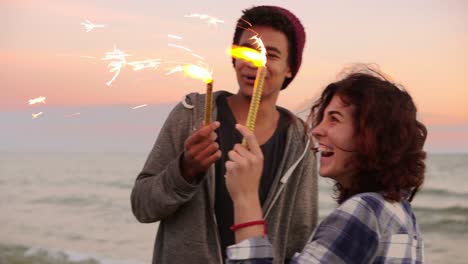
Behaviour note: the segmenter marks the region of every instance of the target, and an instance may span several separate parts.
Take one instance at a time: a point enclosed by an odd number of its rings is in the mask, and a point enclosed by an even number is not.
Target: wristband
[[[263,225],[263,235],[266,235],[266,224],[265,220],[255,220],[257,221],[243,222],[245,223],[236,224],[231,226],[230,229],[235,232],[236,231],[239,229],[246,227],[248,227],[258,225]]]

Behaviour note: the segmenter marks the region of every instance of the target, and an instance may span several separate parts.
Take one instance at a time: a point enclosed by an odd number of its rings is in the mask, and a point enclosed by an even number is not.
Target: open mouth
[[[318,148],[318,150],[321,154],[322,157],[330,157],[334,155],[334,151],[330,148],[328,146],[320,145]]]
[[[245,80],[250,81],[255,81],[256,77],[256,75],[245,75],[243,76]]]
[[[255,75],[243,75],[242,78],[244,83],[249,86],[253,86],[255,83],[255,79],[256,79]]]

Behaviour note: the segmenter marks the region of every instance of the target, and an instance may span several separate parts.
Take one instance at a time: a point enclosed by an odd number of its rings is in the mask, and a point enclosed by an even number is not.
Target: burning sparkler
[[[204,124],[207,125],[211,122],[212,102],[212,96],[213,82],[212,73],[205,68],[197,65],[187,64],[183,66],[178,66],[171,69],[167,74],[171,74],[182,71],[187,75],[192,78],[197,79],[203,81],[206,85],[206,96],[205,105],[204,120]]]
[[[257,36],[253,36],[254,43],[258,45],[260,52],[256,50],[250,48],[244,47],[239,47],[235,46],[230,50],[230,54],[235,58],[238,58],[246,60],[254,64],[258,68],[256,78],[254,84],[254,89],[248,114],[246,126],[253,132],[255,127],[256,119],[259,107],[263,89],[264,80],[267,72],[266,67],[267,58],[266,57],[266,49],[261,39]],[[244,137],[242,144],[246,146],[247,143]]]
[[[194,13],[195,14],[186,15],[183,17],[190,18],[198,18],[202,20],[206,20],[209,24],[217,25],[219,23],[224,23],[224,21],[208,15],[204,14],[200,14]]]
[[[29,101],[29,105],[38,104],[36,103],[41,103],[45,104],[46,97],[41,96],[39,97],[28,100]]]
[[[141,104],[143,105],[136,106],[132,108],[133,110],[136,109],[142,108],[147,106],[147,104]]]
[[[112,68],[108,71],[112,72],[116,72],[115,73],[112,79],[106,83],[109,87],[115,79],[120,73],[121,68],[127,63],[126,58],[128,56],[132,56],[114,47],[114,51],[106,52],[106,56],[101,60],[112,60],[108,65],[109,68]]]
[[[41,112],[34,114],[33,112],[32,117],[32,119],[36,119],[37,118],[43,114],[43,112]]]
[[[85,22],[81,23],[80,24],[84,26],[85,26],[86,32],[90,32],[91,31],[95,28],[102,28],[106,26],[104,25],[98,25],[94,24],[88,20],[86,18]]]

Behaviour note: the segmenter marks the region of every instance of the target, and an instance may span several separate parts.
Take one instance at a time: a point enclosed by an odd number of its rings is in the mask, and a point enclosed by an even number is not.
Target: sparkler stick
[[[256,79],[255,79],[253,95],[252,96],[249,110],[246,125],[249,129],[249,130],[253,132],[255,128],[256,120],[257,115],[260,103],[263,90],[264,80],[266,76],[266,67],[259,67],[257,71]],[[243,146],[247,146],[247,141],[246,143],[245,137],[242,142]]]
[[[254,84],[254,89],[247,118],[246,126],[253,132],[255,128],[256,119],[260,103],[263,90],[264,81],[267,73],[266,66],[266,50],[263,43],[259,37],[255,36],[252,38],[258,46],[260,48],[260,52],[250,48],[244,47],[234,47],[231,50],[231,55],[236,58],[241,58],[253,63],[258,68],[256,78]],[[247,143],[244,137],[241,145],[247,146]]]
[[[213,80],[212,75],[207,69],[200,66],[191,64],[187,64],[187,65],[175,67],[169,71],[168,75],[176,72],[183,71],[187,75],[192,78],[202,80],[206,85],[206,98],[205,103],[204,122],[205,126],[211,122],[212,102],[212,98]]]
[[[212,104],[212,95],[213,81],[211,80],[210,82],[206,83],[206,93],[205,106],[204,119],[204,123],[205,125],[209,125],[211,122]]]

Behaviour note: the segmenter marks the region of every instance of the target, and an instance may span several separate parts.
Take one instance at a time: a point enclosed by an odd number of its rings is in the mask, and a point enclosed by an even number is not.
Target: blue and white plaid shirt
[[[410,204],[405,200],[399,203],[391,203],[387,201],[378,193],[362,193],[352,197],[342,204],[319,224],[301,253],[296,253],[290,263],[413,263],[418,264],[424,262],[424,247],[417,223]],[[254,237],[231,246],[227,248],[228,263],[243,263],[248,264],[273,263],[273,250],[268,238]]]

